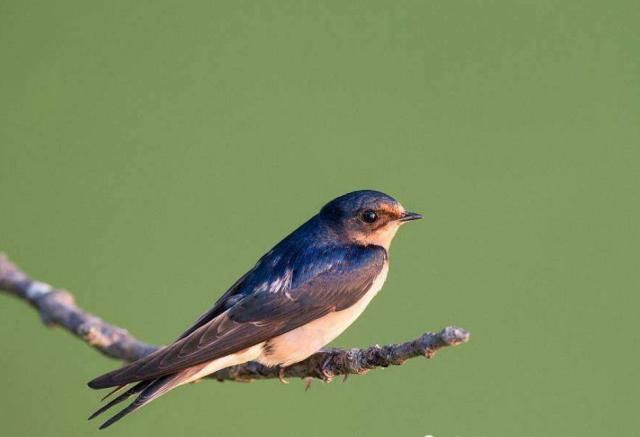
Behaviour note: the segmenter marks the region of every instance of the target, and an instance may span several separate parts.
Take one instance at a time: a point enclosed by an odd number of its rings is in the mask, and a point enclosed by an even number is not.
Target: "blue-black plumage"
[[[139,394],[136,400],[101,426],[106,427],[172,389],[229,366],[255,360],[267,365],[289,365],[302,360],[314,353],[346,329],[360,314],[382,286],[387,274],[389,245],[399,227],[405,222],[421,218],[419,214],[407,212],[398,201],[383,193],[371,190],[362,190],[343,195],[326,204],[317,214],[286,237],[259,260],[253,268],[232,285],[221,298],[173,343],[135,362],[96,378],[88,383],[91,388],[122,387],[132,383],[136,384],[92,415],[91,419],[134,394]]]

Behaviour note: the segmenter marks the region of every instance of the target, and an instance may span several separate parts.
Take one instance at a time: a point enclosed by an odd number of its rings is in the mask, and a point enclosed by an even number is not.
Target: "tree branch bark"
[[[408,359],[420,356],[431,358],[442,348],[467,342],[471,336],[465,329],[449,326],[436,333],[428,332],[415,339],[403,343],[363,348],[321,350],[303,361],[285,368],[267,367],[255,362],[250,362],[221,370],[209,376],[220,381],[229,381],[246,382],[251,380],[294,377],[319,379],[329,382],[337,375],[363,374],[373,369],[403,364]],[[77,306],[73,295],[66,291],[32,279],[10,261],[5,254],[0,253],[0,290],[27,302],[38,311],[43,322],[48,326],[60,326],[110,358],[120,359],[128,362],[135,361],[159,348],[143,342],[135,338],[124,329],[108,323]]]

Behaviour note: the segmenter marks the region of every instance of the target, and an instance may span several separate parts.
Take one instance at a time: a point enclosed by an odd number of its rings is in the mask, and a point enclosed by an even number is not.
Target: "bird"
[[[87,384],[92,389],[116,388],[107,397],[115,392],[124,391],[89,417],[90,420],[135,395],[135,400],[103,423],[100,429],[107,427],[177,387],[200,379],[221,369],[255,360],[264,365],[286,367],[306,359],[337,337],[357,319],[385,283],[389,267],[389,247],[396,233],[404,223],[423,218],[420,214],[408,211],[393,197],[376,190],[359,190],[342,195],[325,204],[320,211],[282,240],[257,261],[254,267],[242,276],[204,313],[172,343],[136,361],[97,377]]]

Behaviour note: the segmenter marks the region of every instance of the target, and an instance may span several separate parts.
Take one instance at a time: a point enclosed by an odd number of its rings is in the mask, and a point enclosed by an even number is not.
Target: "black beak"
[[[405,222],[421,219],[424,217],[420,214],[412,212],[405,212],[398,221]]]

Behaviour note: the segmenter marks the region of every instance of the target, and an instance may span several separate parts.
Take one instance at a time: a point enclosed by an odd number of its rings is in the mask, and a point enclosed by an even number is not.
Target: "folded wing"
[[[94,379],[88,385],[93,388],[113,387],[172,374],[190,367],[238,352],[306,324],[331,312],[348,308],[364,296],[382,269],[386,258],[386,251],[380,246],[343,248],[340,253],[330,253],[319,261],[326,264],[321,268],[314,267],[314,274],[305,276],[305,280],[301,282],[291,281],[295,285],[289,288],[281,287],[276,290],[265,289],[244,296],[228,309],[190,332],[175,342],[135,362]]]

